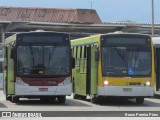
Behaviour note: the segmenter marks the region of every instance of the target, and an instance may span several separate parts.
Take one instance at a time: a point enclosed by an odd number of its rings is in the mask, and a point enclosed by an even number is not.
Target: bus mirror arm
[[[95,61],[99,61],[99,51],[97,49],[95,52]]]
[[[75,58],[72,57],[72,69],[76,68],[75,67]]]

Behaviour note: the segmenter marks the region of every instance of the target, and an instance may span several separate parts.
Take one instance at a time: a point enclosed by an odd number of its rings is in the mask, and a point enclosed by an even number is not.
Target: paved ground
[[[160,103],[160,99],[148,98],[146,98],[144,104],[142,105],[137,105],[135,102],[135,100],[131,100],[115,99],[101,101],[101,103],[97,104],[93,104],[88,101],[90,100],[84,100],[86,101],[80,100],[74,100],[71,95],[69,98],[68,96],[65,104],[59,104],[55,102],[47,102],[45,103],[35,99],[24,99],[19,102],[21,103],[14,103],[5,100],[5,97],[2,91],[0,91],[0,110],[1,112],[8,111],[16,111],[20,112],[25,111],[36,111],[34,112],[41,111],[53,111],[54,114],[57,111],[86,111],[114,111],[116,111],[109,114],[108,115],[116,116],[117,115],[119,111],[136,111],[134,112],[141,111],[160,111]],[[133,118],[135,117],[130,118],[126,117],[122,118],[116,117],[108,118],[110,117],[104,118],[97,117],[91,119],[93,120],[107,120],[105,119],[114,120],[131,120],[129,119],[136,120],[159,120],[160,114],[160,112],[159,113],[159,117],[139,117]],[[62,117],[54,118],[55,119],[60,120],[89,120],[92,118],[86,117],[67,117],[63,117],[63,114],[62,115]],[[51,117],[49,118],[23,118],[25,120],[54,120]],[[22,120],[22,118],[1,118],[0,119],[11,120]],[[100,117],[101,113],[101,112],[100,113],[95,113],[98,114]],[[91,116],[95,116],[93,114],[93,112]],[[75,114],[72,112],[71,112],[71,113]]]
[[[0,91],[0,111],[22,111],[62,111],[160,111],[160,99],[148,98],[146,98],[144,104],[142,105],[137,105],[135,102],[135,100],[114,99],[101,101],[99,104],[93,104],[88,101],[90,100],[84,100],[86,101],[80,100],[74,100],[71,95],[71,97],[67,97],[67,99],[65,104],[59,104],[55,102],[45,102],[45,103],[39,100],[25,99],[21,100],[21,102],[19,103],[13,103],[9,101],[6,101],[4,95],[2,91]]]

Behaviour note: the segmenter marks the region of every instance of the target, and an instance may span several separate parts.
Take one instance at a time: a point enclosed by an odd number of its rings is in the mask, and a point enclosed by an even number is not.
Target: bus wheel
[[[79,95],[75,94],[73,94],[73,98],[75,99],[79,99]]]
[[[97,103],[98,101],[98,99],[93,95],[90,96],[90,101],[93,103]]]
[[[57,99],[58,99],[58,103],[65,103],[66,99],[66,96],[58,96]]]
[[[6,96],[6,100],[9,101],[7,100],[11,101],[12,99],[12,97],[10,96]]]
[[[54,103],[56,99],[55,97],[51,97],[49,99],[48,97],[48,101],[51,103]]]
[[[84,96],[80,95],[79,98],[79,99],[84,100],[86,100],[86,96]]]
[[[86,96],[80,96],[81,101],[82,100],[86,100]]]
[[[48,102],[48,99],[44,97],[43,97],[39,99],[41,100],[40,101],[45,103]]]
[[[136,99],[136,103],[139,104],[143,104],[144,102],[144,97],[137,97]]]
[[[12,102],[14,103],[18,103],[19,101],[19,97],[13,96],[12,97]]]

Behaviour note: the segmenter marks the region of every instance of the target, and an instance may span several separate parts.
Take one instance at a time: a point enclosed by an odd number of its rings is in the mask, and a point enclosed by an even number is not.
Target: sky
[[[49,8],[74,8],[91,9],[91,1],[92,3],[92,9],[95,9],[99,15],[101,20],[104,22],[111,22],[128,21],[132,21],[140,23],[150,23],[152,22],[151,15],[151,1],[153,0],[0,0],[0,6],[7,6],[26,7],[30,7]],[[154,9],[155,23],[160,23],[160,0],[154,0]]]

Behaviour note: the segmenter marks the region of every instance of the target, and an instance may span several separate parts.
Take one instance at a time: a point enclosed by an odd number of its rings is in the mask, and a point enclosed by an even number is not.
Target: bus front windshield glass
[[[18,46],[17,51],[17,73],[20,75],[31,75],[36,76],[43,75],[47,76],[58,75],[68,75],[70,71],[69,70],[69,48],[66,46]]]
[[[102,47],[102,67],[103,75],[106,76],[150,76],[151,74],[151,52],[150,48],[130,47]]]

